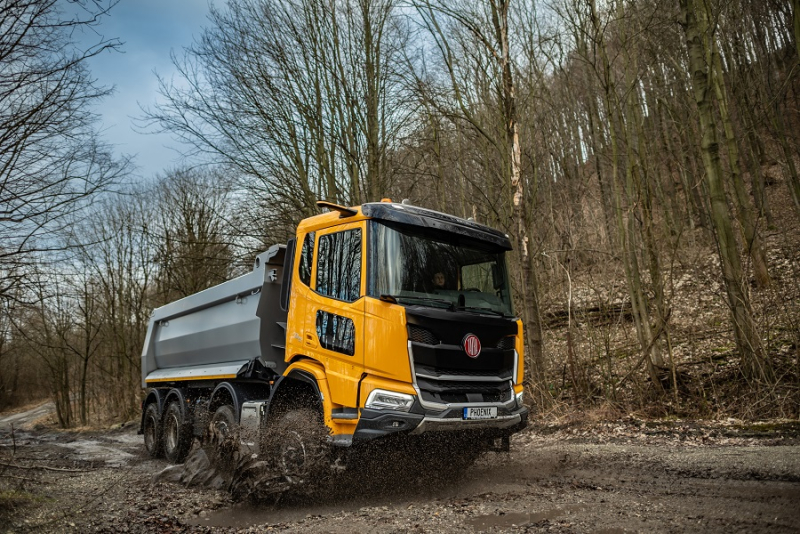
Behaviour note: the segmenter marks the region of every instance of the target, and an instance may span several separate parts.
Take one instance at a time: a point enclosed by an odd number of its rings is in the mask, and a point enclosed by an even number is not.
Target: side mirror
[[[290,299],[290,289],[292,276],[292,272],[294,265],[294,258],[296,243],[296,238],[293,238],[288,241],[285,252],[280,295],[280,306],[283,311],[288,311]]]

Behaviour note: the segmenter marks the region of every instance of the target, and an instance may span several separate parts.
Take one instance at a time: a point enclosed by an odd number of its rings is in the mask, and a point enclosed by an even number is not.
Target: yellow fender
[[[345,420],[347,421],[335,420],[331,417],[334,409],[341,406],[331,403],[331,396],[325,369],[319,362],[308,359],[302,359],[294,362],[287,368],[283,375],[284,377],[291,378],[308,382],[312,382],[319,395],[323,409],[324,421],[329,430],[333,436],[348,435],[352,435],[355,429],[356,420]]]

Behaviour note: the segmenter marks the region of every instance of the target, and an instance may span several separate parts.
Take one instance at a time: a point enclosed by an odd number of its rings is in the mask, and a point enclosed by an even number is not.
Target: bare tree
[[[209,171],[180,169],[169,173],[160,180],[154,190],[157,197],[157,219],[148,229],[154,239],[155,253],[154,259],[158,267],[155,281],[158,287],[158,293],[160,301],[167,302],[184,297],[225,281],[231,276],[234,263],[235,244],[230,221],[232,215],[230,207],[234,200],[230,187],[219,173]]]
[[[712,219],[737,348],[742,360],[743,368],[749,377],[765,381],[772,380],[772,370],[766,358],[753,316],[749,296],[744,281],[741,259],[735,237],[724,186],[712,99],[715,72],[713,60],[714,50],[714,30],[711,24],[708,4],[691,0],[680,0],[681,20],[684,29],[692,78],[693,93],[698,109],[698,117],[702,136],[701,151],[706,175],[705,179],[711,207]]]
[[[74,263],[86,271],[91,291],[91,308],[85,303],[85,310],[75,316],[83,318],[90,310],[95,317],[87,320],[90,326],[99,326],[99,352],[93,355],[89,389],[95,392],[95,402],[101,402],[107,418],[125,420],[134,416],[139,408],[140,396],[140,357],[148,319],[153,308],[159,304],[154,295],[155,256],[156,252],[153,235],[149,232],[156,219],[155,200],[152,190],[139,187],[98,203],[91,217],[84,221],[76,232],[76,237],[82,245],[76,249],[78,256]],[[85,329],[80,334],[84,340],[96,332]]]
[[[526,320],[526,335],[530,353],[528,360],[532,379],[538,390],[543,391],[546,366],[544,361],[541,316],[539,308],[539,288],[533,239],[531,233],[530,206],[535,205],[536,199],[529,189],[535,180],[524,178],[522,172],[520,131],[515,66],[512,52],[511,1],[490,0],[486,2],[467,1],[456,3],[429,1],[414,2],[417,12],[440,54],[449,85],[450,109],[452,114],[473,129],[490,144],[497,155],[510,206],[510,220],[505,221],[512,230],[516,239],[522,282],[523,315]],[[492,87],[485,95],[495,100],[500,114],[492,117],[500,127],[496,130],[478,112],[483,106],[470,106],[467,99],[470,94],[480,94],[482,80]],[[472,67],[486,76],[483,80],[469,76]],[[532,177],[536,177],[536,170],[532,169]],[[449,106],[440,104],[441,109]]]
[[[65,15],[56,0],[9,0],[0,8],[0,270],[4,275],[0,285],[0,298],[12,295],[10,288],[24,280],[25,267],[37,261],[33,255],[38,251],[49,251],[56,247],[53,236],[69,222],[69,215],[86,207],[95,194],[106,189],[123,175],[126,162],[114,160],[109,147],[102,143],[93,129],[95,118],[90,106],[111,91],[96,85],[86,67],[87,60],[103,51],[118,47],[118,41],[102,41],[87,50],[77,49],[72,40],[72,32],[96,24],[114,2],[84,2],[74,15]]]
[[[14,357],[16,347],[13,346],[12,325],[12,310],[9,306],[11,302],[7,301],[0,301],[0,366],[4,371],[0,377],[0,411],[11,404],[11,400],[18,387],[19,367]]]
[[[391,0],[305,0],[298,2],[280,2],[272,0],[231,0],[224,10],[211,8],[211,24],[183,58],[173,58],[184,84],[175,86],[161,79],[161,92],[167,102],[145,111],[150,122],[188,142],[200,152],[235,169],[252,199],[266,205],[260,219],[270,226],[289,227],[304,217],[316,213],[315,200],[323,198],[347,204],[380,199],[391,184],[391,166],[387,163],[388,152],[405,120],[406,111],[397,104],[399,84],[393,83],[393,57],[398,55],[402,37]]]

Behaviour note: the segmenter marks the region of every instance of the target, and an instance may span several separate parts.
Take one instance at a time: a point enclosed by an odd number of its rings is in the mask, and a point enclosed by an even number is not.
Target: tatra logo
[[[462,341],[462,345],[467,355],[471,358],[477,358],[481,351],[481,344],[479,338],[475,335],[471,333],[464,336]]]

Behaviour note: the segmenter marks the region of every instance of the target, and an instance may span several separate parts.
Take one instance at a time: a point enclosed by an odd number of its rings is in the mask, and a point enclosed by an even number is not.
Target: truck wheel
[[[192,438],[191,426],[184,421],[183,412],[178,400],[174,399],[168,405],[165,411],[163,421],[163,438],[164,454],[167,460],[173,463],[182,463],[185,459],[187,455],[191,444]]]
[[[211,419],[211,423],[221,435],[222,438],[226,437],[234,433],[239,425],[237,424],[233,407],[229,405],[223,405],[218,407]]]
[[[151,458],[159,458],[163,457],[163,443],[160,424],[160,416],[157,403],[154,402],[147,405],[144,416],[143,429],[145,447]]]
[[[298,486],[305,485],[304,490],[309,493],[322,487],[330,477],[330,449],[327,440],[327,430],[318,411],[307,408],[299,408],[288,411],[278,422],[274,430],[275,445],[274,450],[278,468],[280,472],[291,485]]]

